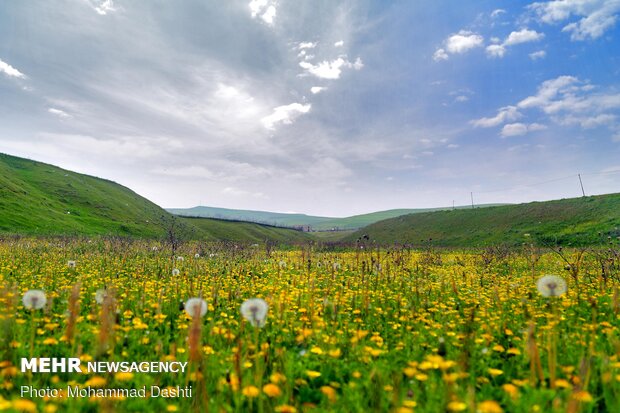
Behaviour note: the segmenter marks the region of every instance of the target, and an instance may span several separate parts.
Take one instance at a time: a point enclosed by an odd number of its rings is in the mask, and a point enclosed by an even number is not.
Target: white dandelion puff
[[[200,258],[200,254],[198,253],[197,252],[194,256],[195,260],[196,259]]]
[[[67,266],[70,268],[75,268],[76,266],[76,261],[72,260],[70,260],[67,262]]]
[[[24,307],[28,309],[42,309],[45,305],[47,301],[44,291],[34,289],[36,290],[30,290],[25,293],[22,300]]]
[[[554,275],[545,275],[538,280],[536,286],[540,294],[546,297],[552,297],[559,296],[567,292],[567,284],[565,280],[561,277]]]
[[[180,274],[180,270],[176,268],[175,267],[172,271],[172,275],[174,276],[178,276]]]
[[[184,257],[182,256],[177,256],[176,260],[179,262],[183,262],[184,261]]]
[[[95,300],[97,304],[101,305],[104,301],[108,294],[108,291],[105,289],[98,289],[95,294]]]
[[[158,247],[157,246],[153,246],[152,249],[152,251],[158,251]]]
[[[200,298],[190,298],[185,302],[184,309],[187,314],[192,317],[199,311],[199,316],[202,317],[207,313],[208,307],[207,303],[204,299]]]
[[[279,262],[279,267],[282,268],[286,268],[287,264],[286,262],[282,260],[282,261]]]
[[[240,307],[240,311],[243,317],[247,320],[255,327],[264,327],[268,311],[268,305],[263,299],[257,298],[247,299]]]

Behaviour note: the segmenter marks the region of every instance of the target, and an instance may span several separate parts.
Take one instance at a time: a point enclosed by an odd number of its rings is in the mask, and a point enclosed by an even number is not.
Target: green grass
[[[620,236],[620,193],[588,197],[522,204],[415,214],[390,219],[375,223],[346,237],[346,241],[353,241],[366,234],[373,240],[383,244],[396,243],[410,243],[419,244],[432,239],[433,244],[444,246],[482,246],[500,243],[518,245],[532,238],[540,243],[549,243],[567,245],[586,245],[606,242],[608,236],[615,237]]]
[[[177,220],[176,229],[180,237],[204,240],[227,240],[257,242],[266,240],[285,243],[309,239],[309,235],[288,229],[276,228],[255,224],[202,219],[178,219],[155,204],[125,187],[114,182],[62,169],[48,164],[11,156],[0,153],[0,233],[30,235],[83,235],[87,236],[108,235],[152,238],[163,237],[172,220]]]
[[[335,228],[339,230],[355,230],[385,219],[411,214],[450,209],[446,208],[406,209],[396,209],[381,211],[341,218],[313,216],[303,214],[281,213],[268,212],[264,211],[242,210],[201,206],[190,208],[167,208],[168,212],[181,216],[203,217],[254,222],[262,223],[270,225],[291,227],[309,225],[314,231],[328,231]],[[456,209],[468,208],[461,206]],[[488,205],[480,205],[484,207]]]

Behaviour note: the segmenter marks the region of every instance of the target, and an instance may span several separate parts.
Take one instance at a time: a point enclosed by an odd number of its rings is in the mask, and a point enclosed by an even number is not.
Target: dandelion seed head
[[[72,260],[70,260],[67,262],[67,266],[70,268],[75,268],[76,266],[76,261]]]
[[[95,301],[100,305],[103,303],[108,294],[108,291],[105,289],[98,289],[95,294]]]
[[[538,290],[540,294],[546,297],[554,297],[559,296],[567,292],[567,284],[564,278],[554,275],[545,275],[538,280],[536,285]]]
[[[243,317],[247,320],[255,327],[264,327],[268,311],[268,305],[263,299],[257,298],[247,299],[241,306],[240,311]]]
[[[207,313],[208,307],[207,303],[204,299],[195,297],[197,298],[190,298],[185,302],[184,309],[190,317],[194,317],[197,311],[199,311],[199,316],[202,317]]]
[[[28,309],[42,309],[45,305],[47,301],[44,291],[34,289],[36,290],[30,290],[25,293],[22,300],[24,307]]]
[[[180,270],[176,268],[175,267],[172,271],[172,275],[174,276],[178,276],[180,274]]]
[[[200,259],[200,254],[198,253],[197,252],[194,256],[194,258],[198,259],[199,257]]]
[[[179,262],[183,262],[184,261],[184,257],[182,256],[177,256],[176,260]]]

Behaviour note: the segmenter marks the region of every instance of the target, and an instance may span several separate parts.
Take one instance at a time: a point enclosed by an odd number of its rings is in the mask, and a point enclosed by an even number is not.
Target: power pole
[[[472,207],[473,210],[474,208],[474,203],[473,196],[473,192],[470,192],[471,201]]]
[[[583,197],[587,196],[585,194],[585,193],[581,177],[580,172],[578,175],[581,188]]]

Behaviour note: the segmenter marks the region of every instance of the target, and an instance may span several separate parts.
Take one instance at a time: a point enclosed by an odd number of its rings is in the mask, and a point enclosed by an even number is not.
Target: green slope
[[[541,242],[577,245],[594,244],[606,241],[607,236],[616,237],[620,236],[620,194],[610,194],[597,196],[513,205],[423,213],[403,216],[378,222],[347,236],[345,240],[354,241],[365,234],[379,243],[411,243],[415,244],[432,239],[433,244],[445,246],[465,246],[470,247],[504,243],[516,245],[531,239]]]
[[[190,208],[168,208],[167,211],[180,216],[203,217],[243,221],[263,223],[270,225],[292,227],[309,225],[313,230],[320,231],[327,231],[332,229],[345,230],[351,230],[358,229],[379,221],[408,214],[450,209],[450,208],[406,209],[395,209],[341,218],[314,216],[302,214],[276,213],[263,211],[241,210],[211,207],[201,206]],[[468,207],[456,207],[459,209]],[[482,208],[488,205],[481,205]]]
[[[185,224],[194,229],[192,233],[200,234],[192,238],[201,238],[209,240],[223,240],[249,242],[260,242],[269,241],[283,244],[302,243],[315,239],[307,233],[284,228],[272,227],[255,223],[213,219],[207,218],[200,218],[180,217],[180,222]]]
[[[287,229],[267,227],[263,225],[212,220],[189,220],[176,218],[163,209],[127,188],[114,182],[65,170],[48,164],[11,156],[0,153],[0,233],[34,235],[116,235],[140,237],[163,237],[172,220],[177,220],[176,230],[180,237],[213,240],[229,240],[255,242],[267,240],[278,242],[293,242],[309,239],[309,235]]]

